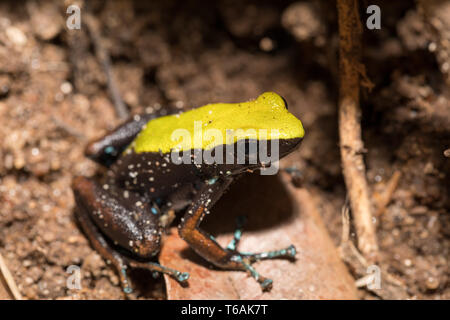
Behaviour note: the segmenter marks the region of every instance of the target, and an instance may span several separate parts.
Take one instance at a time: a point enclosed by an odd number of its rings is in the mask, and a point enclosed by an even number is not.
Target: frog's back
[[[117,183],[126,189],[139,191],[142,194],[148,194],[151,198],[156,197],[163,197],[184,185],[196,183],[197,176],[195,166],[188,164],[174,164],[169,155],[165,155],[153,152],[144,152],[137,154],[133,151],[127,151],[111,168]]]

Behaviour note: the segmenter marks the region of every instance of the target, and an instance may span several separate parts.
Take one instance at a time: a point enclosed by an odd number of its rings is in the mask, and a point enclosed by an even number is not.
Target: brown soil
[[[159,108],[186,109],[217,101],[245,101],[265,91],[276,91],[288,101],[290,110],[302,120],[307,133],[302,148],[283,162],[284,167],[294,166],[303,173],[298,182],[309,191],[320,205],[321,214],[336,245],[341,237],[341,209],[347,196],[340,165],[337,123],[338,38],[336,12],[332,2],[324,0],[294,5],[288,1],[165,1],[88,1],[101,29],[102,43],[111,56],[113,68],[123,99],[132,114]],[[98,136],[120,123],[106,88],[106,76],[96,56],[86,29],[68,31],[65,25],[66,7],[61,1],[36,2],[28,1],[19,6],[14,2],[2,1],[0,8],[0,250],[23,296],[29,299],[99,299],[124,298],[115,273],[89,245],[73,219],[74,200],[70,186],[73,175],[93,176],[99,168],[83,156],[83,148],[88,140]],[[373,92],[363,91],[361,104],[363,111],[362,123],[368,179],[376,213],[377,235],[381,253],[380,264],[403,282],[410,297],[420,299],[450,299],[449,273],[450,239],[450,158],[450,119],[449,60],[450,6],[442,5],[439,10],[431,10],[424,1],[425,10],[412,1],[374,1],[380,5],[382,13],[382,30],[364,30],[364,60],[368,76],[375,85]],[[165,298],[164,282],[159,279],[139,282],[138,297]],[[67,269],[71,264],[81,266],[83,291],[66,289]],[[401,176],[385,210],[377,210],[391,178],[397,171]],[[368,299],[375,297],[361,289],[359,297]],[[136,270],[133,280],[142,278]],[[360,13],[364,20],[367,16],[363,8]]]

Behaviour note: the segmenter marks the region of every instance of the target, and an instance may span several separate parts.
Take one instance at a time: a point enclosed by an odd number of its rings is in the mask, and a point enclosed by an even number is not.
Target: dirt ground
[[[164,109],[183,110],[213,102],[232,102],[250,100],[265,91],[275,91],[286,99],[292,112],[302,120],[306,133],[302,147],[282,163],[282,167],[295,167],[302,173],[297,182],[309,190],[320,205],[320,211],[335,244],[339,245],[342,230],[341,209],[345,202],[346,192],[340,164],[337,116],[338,43],[336,11],[333,1],[165,1],[89,1],[90,9],[100,26],[102,44],[109,52],[120,92],[131,113]],[[24,1],[19,5],[13,1],[1,1],[0,10],[0,251],[22,295],[28,299],[124,299],[115,273],[90,246],[73,218],[74,200],[70,186],[73,175],[92,176],[99,171],[98,166],[84,157],[83,150],[88,140],[99,136],[120,123],[107,90],[107,80],[85,27],[69,31],[65,23],[67,6],[76,1]],[[369,80],[375,85],[372,91],[362,90],[362,124],[368,182],[370,186],[381,255],[380,263],[403,283],[411,299],[450,299],[449,275],[450,235],[450,89],[450,5],[444,1],[372,1],[382,8],[381,30],[364,29],[364,62]],[[66,268],[71,265],[82,266],[82,292],[70,291],[66,285]],[[155,279],[139,285],[147,289],[138,297],[165,299],[163,279]],[[386,207],[380,205],[386,190],[394,185],[393,192]],[[361,299],[378,298],[362,288],[359,292]],[[369,16],[361,8],[361,15],[364,20]],[[369,4],[362,0],[361,5],[364,9]]]

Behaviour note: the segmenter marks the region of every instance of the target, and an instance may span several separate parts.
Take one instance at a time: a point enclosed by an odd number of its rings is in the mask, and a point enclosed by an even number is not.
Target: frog
[[[275,160],[265,161],[259,152],[264,148],[268,154],[277,154],[277,160],[295,151],[303,141],[304,131],[301,121],[289,111],[286,100],[275,92],[265,92],[253,100],[237,103],[214,103],[186,111],[172,114],[145,113],[136,115],[101,137],[88,143],[85,149],[85,155],[105,168],[104,178],[98,179],[80,176],[73,177],[72,186],[76,206],[75,215],[78,222],[92,246],[104,259],[116,269],[124,293],[131,293],[133,289],[127,274],[130,268],[147,269],[155,275],[166,274],[174,278],[181,284],[186,284],[190,274],[161,265],[157,259],[162,243],[162,234],[168,230],[175,216],[181,214],[178,230],[179,236],[201,257],[220,269],[246,272],[257,281],[264,292],[272,288],[273,280],[258,273],[252,263],[265,259],[287,258],[295,260],[296,250],[294,245],[270,251],[258,253],[239,252],[237,247],[242,236],[244,219],[239,219],[231,242],[224,248],[211,234],[200,228],[200,224],[232,183],[248,172],[265,171]],[[239,144],[246,150],[238,157],[235,152]],[[205,136],[208,131],[215,134]]]

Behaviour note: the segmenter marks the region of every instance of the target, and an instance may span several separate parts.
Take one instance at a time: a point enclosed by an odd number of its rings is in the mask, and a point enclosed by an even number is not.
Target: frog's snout
[[[299,147],[300,146],[302,141],[303,141],[303,138],[295,138],[291,139],[285,140],[280,140],[279,150],[280,156],[280,158],[284,157],[284,156],[289,154]]]

